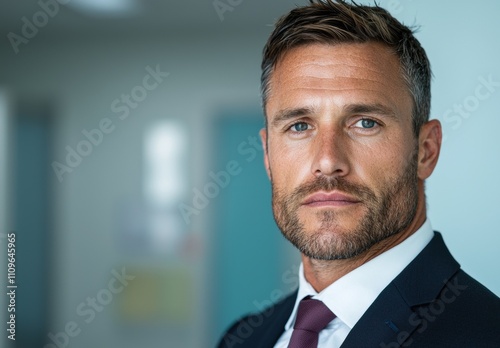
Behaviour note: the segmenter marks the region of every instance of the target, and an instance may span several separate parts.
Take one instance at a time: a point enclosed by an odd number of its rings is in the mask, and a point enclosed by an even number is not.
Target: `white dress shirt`
[[[401,243],[364,264],[345,275],[319,293],[305,280],[302,263],[299,270],[299,285],[298,294],[294,308],[288,321],[285,326],[285,331],[277,342],[274,348],[286,348],[290,341],[300,300],[307,296],[322,301],[336,316],[319,335],[318,348],[327,347],[340,347],[350,331],[387,285],[419,254],[430,241],[434,234],[428,218],[417,231]]]

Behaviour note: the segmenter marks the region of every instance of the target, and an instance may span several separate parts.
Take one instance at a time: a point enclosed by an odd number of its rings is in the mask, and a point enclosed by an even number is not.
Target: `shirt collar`
[[[331,311],[351,329],[389,283],[423,250],[433,237],[431,222],[427,219],[421,227],[409,237],[399,244],[376,257],[345,275],[333,283],[318,294],[304,276],[302,262],[299,269],[299,288],[294,308],[290,317],[285,326],[285,330],[292,328],[294,323],[299,303],[304,297],[309,296],[322,301]]]

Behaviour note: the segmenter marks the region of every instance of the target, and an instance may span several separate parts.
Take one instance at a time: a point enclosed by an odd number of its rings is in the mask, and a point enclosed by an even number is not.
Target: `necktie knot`
[[[294,330],[290,341],[289,348],[310,347],[317,347],[319,332],[322,330],[337,316],[321,301],[312,299],[308,296],[300,301],[294,326]]]
[[[298,329],[312,331],[318,333],[326,327],[336,316],[330,310],[323,302],[306,297],[301,301],[299,305],[295,324],[293,329]]]

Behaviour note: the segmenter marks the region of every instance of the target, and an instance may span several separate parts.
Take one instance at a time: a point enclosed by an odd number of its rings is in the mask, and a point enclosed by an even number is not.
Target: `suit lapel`
[[[274,307],[274,311],[266,321],[265,325],[263,326],[265,329],[261,336],[260,344],[257,346],[260,348],[272,348],[276,343],[284,331],[285,324],[286,324],[291,314],[297,297],[298,291],[295,291],[282,302]]]
[[[382,344],[387,344],[387,347],[398,347],[390,343],[405,339],[417,328],[410,325],[409,319],[412,316],[413,312],[399,293],[397,288],[391,283],[381,294],[353,328],[342,345],[342,348],[377,347],[386,347]]]
[[[341,348],[378,347],[398,347],[409,339],[411,335],[417,328],[421,318],[412,308],[429,303],[436,299],[448,280],[459,270],[460,266],[453,258],[446,247],[439,232],[435,232],[434,238],[410,264],[386,287],[352,329]]]

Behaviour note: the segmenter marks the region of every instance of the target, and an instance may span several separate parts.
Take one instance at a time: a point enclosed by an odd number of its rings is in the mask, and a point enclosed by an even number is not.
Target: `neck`
[[[404,241],[414,233],[422,226],[426,219],[425,203],[425,199],[420,199],[417,208],[417,212],[409,227],[403,231],[395,235],[389,237],[379,242],[363,253],[353,258],[340,260],[333,260],[329,261],[312,259],[302,254],[302,259],[304,271],[304,275],[307,280],[318,293],[345,275],[367,262]]]

